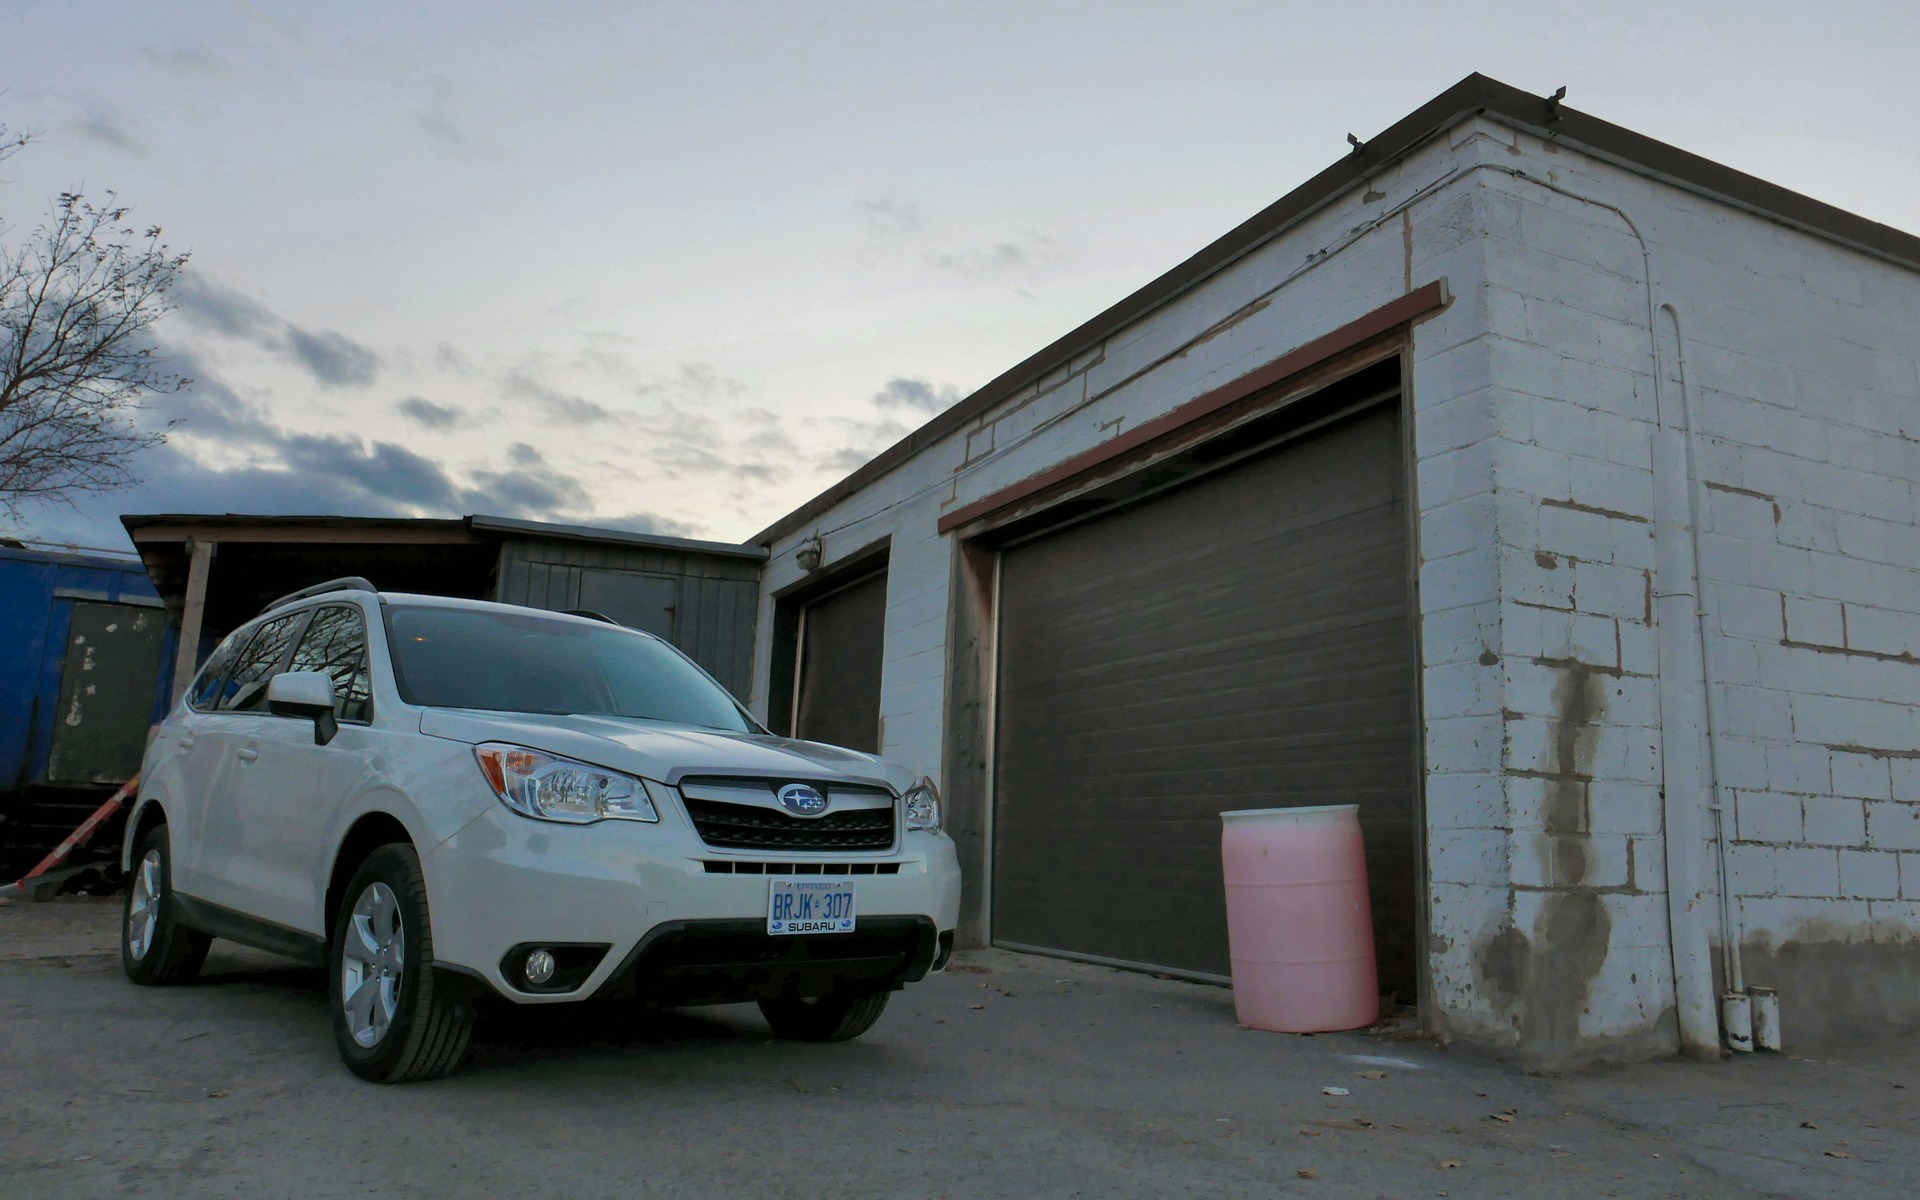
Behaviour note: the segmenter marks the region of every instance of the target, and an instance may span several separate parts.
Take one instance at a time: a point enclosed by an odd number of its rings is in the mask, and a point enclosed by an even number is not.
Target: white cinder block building
[[[969,875],[961,937],[1209,978],[1228,971],[1217,852],[1219,810],[1270,805],[1358,802],[1367,834],[1382,979],[1443,1038],[1540,1067],[1720,1050],[1722,995],[1735,985],[1776,989],[1788,1046],[1920,1023],[1920,240],[1481,77],[1470,77],[1150,285],[1010,370],[769,530],[752,703],[775,729],[884,751],[938,778]]]

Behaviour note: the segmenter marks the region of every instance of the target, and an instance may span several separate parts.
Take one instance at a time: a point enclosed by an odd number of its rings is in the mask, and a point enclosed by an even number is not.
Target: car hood
[[[903,766],[866,754],[833,746],[757,733],[738,733],[639,719],[585,715],[547,715],[433,708],[422,711],[421,733],[474,744],[492,741],[507,742],[674,784],[684,776],[727,775],[883,784],[900,793],[912,785],[917,777]]]

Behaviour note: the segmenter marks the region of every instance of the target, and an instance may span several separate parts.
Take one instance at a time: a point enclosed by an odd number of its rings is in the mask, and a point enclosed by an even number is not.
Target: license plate
[[[768,931],[769,935],[785,935],[853,932],[855,927],[855,883],[850,880],[808,879],[775,879],[770,881]]]

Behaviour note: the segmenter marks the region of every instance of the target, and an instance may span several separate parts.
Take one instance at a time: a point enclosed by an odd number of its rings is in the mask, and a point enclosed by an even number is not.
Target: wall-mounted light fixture
[[[805,572],[816,571],[823,563],[823,547],[820,539],[816,536],[808,539],[799,546],[795,554],[796,563]]]

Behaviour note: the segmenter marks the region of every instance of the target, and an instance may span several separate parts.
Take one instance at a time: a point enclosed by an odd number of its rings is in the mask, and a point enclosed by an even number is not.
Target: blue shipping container
[[[148,729],[167,709],[177,633],[169,624],[158,594],[139,562],[0,546],[0,794],[39,784],[95,785],[121,782],[137,770]]]

